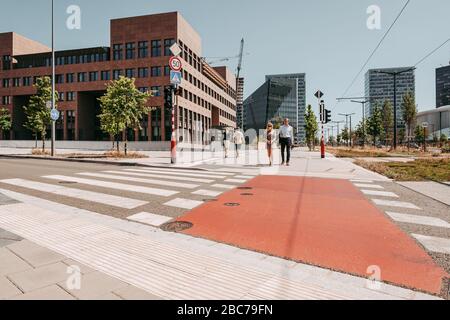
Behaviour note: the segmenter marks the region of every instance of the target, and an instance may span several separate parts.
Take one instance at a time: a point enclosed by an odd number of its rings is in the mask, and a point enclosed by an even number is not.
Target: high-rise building
[[[237,100],[236,104],[237,106],[236,111],[237,127],[241,129],[245,128],[244,127],[244,112],[243,108],[244,96],[244,85],[245,83],[244,78],[241,77],[237,79],[237,85],[236,83],[237,89]]]
[[[397,96],[397,121],[399,126],[403,125],[401,104],[402,106],[403,96],[410,91],[415,97],[415,72],[412,67],[407,67],[405,68],[394,68],[372,69],[367,72],[365,78],[365,95],[371,101],[367,104],[366,111],[366,116],[370,117],[373,111],[373,109],[377,104],[381,106],[387,100],[391,102],[392,106],[394,105],[394,76],[386,73],[381,73],[378,71],[392,73],[396,72],[407,71],[396,76]]]
[[[293,74],[271,75],[266,76],[266,82],[244,101],[245,119],[245,128],[258,130],[265,129],[268,121],[276,122],[289,117],[291,124],[295,131],[295,142],[301,144],[305,143],[306,138],[305,129],[306,93],[306,74]]]
[[[202,41],[200,36],[178,12],[172,12],[143,16],[111,20],[110,47],[101,47],[60,51],[56,52],[56,89],[59,94],[58,110],[62,113],[56,124],[56,140],[107,140],[111,137],[101,132],[98,117],[100,110],[98,98],[104,94],[106,86],[109,82],[123,76],[134,78],[137,88],[142,91],[150,91],[154,94],[149,100],[150,113],[143,118],[141,125],[142,129],[129,129],[127,133],[129,141],[170,141],[172,125],[172,109],[164,107],[164,88],[170,85],[170,76],[169,60],[172,54],[170,48],[176,41],[181,49],[180,57],[183,63],[182,95],[178,97],[176,125],[185,142],[207,142],[206,132],[212,127],[219,126],[236,127],[236,77],[225,67],[211,67],[202,58]],[[51,50],[47,47],[11,32],[0,34],[0,108],[7,108],[12,115],[12,131],[5,133],[5,139],[26,140],[32,139],[32,133],[24,127],[25,117],[23,108],[37,91],[33,86],[38,77],[51,75]]]
[[[450,106],[450,65],[436,69],[436,107],[439,108],[445,106]]]

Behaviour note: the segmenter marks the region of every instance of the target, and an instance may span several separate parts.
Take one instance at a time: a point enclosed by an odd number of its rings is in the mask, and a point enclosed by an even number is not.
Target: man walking
[[[240,151],[245,139],[244,134],[238,129],[236,129],[234,133],[233,140],[234,145],[235,143],[236,153],[236,158],[239,158],[240,154]]]
[[[289,125],[289,119],[285,119],[283,124],[284,125],[280,127],[280,140],[282,156],[282,164],[280,165],[285,165],[290,166],[291,149],[293,141],[294,136],[294,132],[293,127]]]

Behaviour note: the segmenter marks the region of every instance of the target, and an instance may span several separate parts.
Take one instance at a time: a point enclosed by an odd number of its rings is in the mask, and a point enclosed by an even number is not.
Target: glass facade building
[[[385,100],[390,101],[392,106],[394,106],[394,76],[390,74],[380,73],[378,71],[391,73],[404,71],[413,68],[411,67],[406,67],[404,68],[394,68],[372,69],[367,72],[365,78],[365,95],[371,101],[367,104],[366,111],[366,116],[367,118],[371,116],[374,108],[378,103],[381,107]],[[397,104],[398,126],[404,126],[401,105],[402,105],[403,97],[407,92],[411,92],[415,96],[415,70],[412,70],[396,75],[397,93]]]
[[[289,118],[296,135],[295,141],[301,144],[305,143],[305,130],[306,90],[305,74],[289,74],[285,75],[270,75],[266,77],[266,82],[244,101],[245,117],[245,129],[253,129],[258,130],[265,129],[268,122],[270,121],[274,122],[281,119]]]
[[[450,106],[450,64],[449,66],[443,67],[436,69],[436,107],[439,108],[445,106]]]

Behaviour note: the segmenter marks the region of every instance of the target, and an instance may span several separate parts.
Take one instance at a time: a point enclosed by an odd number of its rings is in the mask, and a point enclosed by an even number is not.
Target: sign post
[[[315,96],[318,100],[319,107],[320,111],[321,131],[321,158],[325,160],[325,149],[324,124],[326,120],[325,117],[326,117],[325,112],[325,105],[323,100],[321,100],[324,95],[319,89],[315,94]]]
[[[171,146],[171,163],[176,165],[176,158],[177,154],[176,147],[177,149],[176,126],[176,110],[178,107],[178,97],[175,91],[177,91],[178,87],[182,82],[182,72],[181,74],[182,67],[182,63],[179,57],[176,56],[180,53],[176,46],[171,47],[172,52],[175,56],[171,57],[169,61],[169,65],[171,70],[170,75],[170,82],[175,90],[172,89],[172,96],[174,103],[172,106],[172,123]]]

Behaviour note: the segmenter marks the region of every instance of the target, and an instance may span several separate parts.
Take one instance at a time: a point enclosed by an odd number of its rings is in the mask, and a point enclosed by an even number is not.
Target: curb
[[[62,158],[41,157],[37,156],[27,155],[0,155],[0,159],[26,159],[39,160],[58,161],[67,162],[82,163],[99,164],[117,166],[123,167],[124,166],[136,167],[159,168],[171,168],[185,170],[208,171],[208,170],[200,168],[196,168],[192,167],[192,168],[177,167],[170,164],[164,165],[163,164],[159,165],[150,165],[138,163],[130,162],[113,162],[97,160],[82,159]]]

